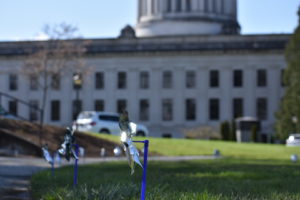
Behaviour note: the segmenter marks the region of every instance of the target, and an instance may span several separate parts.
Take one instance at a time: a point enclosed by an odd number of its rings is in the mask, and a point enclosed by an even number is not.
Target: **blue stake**
[[[54,153],[52,156],[52,160],[51,167],[52,177],[54,177],[54,161],[55,157],[54,159]]]
[[[147,170],[147,166],[148,152],[149,140],[145,140],[143,141],[132,141],[135,142],[139,142],[144,143],[144,157],[143,174],[142,178],[141,195],[141,200],[145,200],[146,192],[146,180]]]
[[[78,159],[75,159],[74,172],[74,182],[73,186],[76,187],[77,183],[78,169]],[[75,153],[78,158],[78,152],[79,148],[78,144],[73,145],[75,146]]]

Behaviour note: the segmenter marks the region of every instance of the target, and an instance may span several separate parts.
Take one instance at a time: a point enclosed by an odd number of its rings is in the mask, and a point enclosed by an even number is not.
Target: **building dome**
[[[136,33],[137,37],[169,36],[172,35],[204,35],[208,34],[212,35],[221,34],[239,34],[240,27],[237,21],[237,0],[138,0],[138,18],[136,28]]]

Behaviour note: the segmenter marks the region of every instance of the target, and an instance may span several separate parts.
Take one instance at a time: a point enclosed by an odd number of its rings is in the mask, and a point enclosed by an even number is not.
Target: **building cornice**
[[[159,53],[194,52],[251,52],[283,51],[291,35],[289,34],[270,34],[268,35],[211,35],[189,36],[182,36],[141,38],[132,38],[100,39],[84,39],[85,41],[89,41],[86,54],[89,56],[103,54],[103,55],[114,54]],[[22,56],[30,54],[32,52],[36,51],[44,45],[48,41],[23,41],[21,42],[0,42],[0,56]],[[83,41],[81,40],[71,40],[74,42]]]

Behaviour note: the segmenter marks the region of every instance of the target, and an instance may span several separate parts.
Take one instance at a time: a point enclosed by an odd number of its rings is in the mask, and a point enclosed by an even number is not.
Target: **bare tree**
[[[46,104],[49,90],[49,87],[54,85],[60,82],[60,78],[63,74],[69,72],[78,73],[82,74],[86,72],[84,63],[83,56],[86,51],[86,47],[88,43],[86,40],[81,39],[76,35],[78,30],[74,26],[63,23],[58,25],[51,27],[47,25],[44,28],[44,32],[48,37],[49,39],[45,41],[36,42],[36,44],[30,51],[28,56],[25,61],[24,71],[30,78],[32,82],[34,78],[34,82],[41,91],[41,104],[40,108],[44,111]],[[43,112],[40,117],[41,126],[43,125],[45,113]]]

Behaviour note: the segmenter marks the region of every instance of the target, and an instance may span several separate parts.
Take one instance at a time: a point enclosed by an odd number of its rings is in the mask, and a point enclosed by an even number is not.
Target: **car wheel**
[[[99,132],[99,133],[110,134],[110,131],[107,129],[101,129]]]
[[[139,136],[145,137],[145,133],[142,131],[138,131],[136,135]]]

